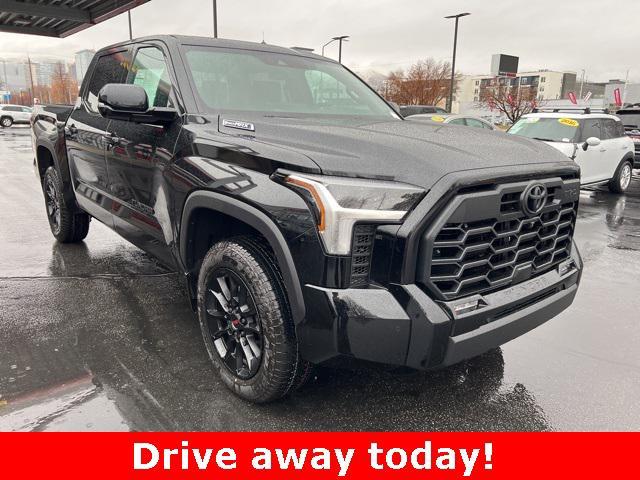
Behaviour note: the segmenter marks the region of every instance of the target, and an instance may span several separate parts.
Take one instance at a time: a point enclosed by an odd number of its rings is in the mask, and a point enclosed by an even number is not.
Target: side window
[[[484,128],[485,125],[481,122],[475,119],[469,118],[467,118],[466,121],[467,121],[467,125],[472,127],[479,128]]]
[[[167,65],[162,51],[155,47],[146,47],[138,50],[133,64],[127,79],[127,83],[141,86],[146,91],[149,102],[149,106],[158,107],[169,107],[171,102],[170,95],[172,88]]]
[[[582,142],[586,141],[589,137],[594,137],[602,139],[601,120],[595,119],[585,119],[583,125],[582,135],[580,141]]]
[[[603,119],[603,139],[612,139],[618,137],[618,129],[615,121],[611,119]]]
[[[468,123],[466,123],[464,118],[455,118],[457,119],[453,119],[447,123],[457,125],[468,125]],[[468,120],[466,121],[468,122]]]
[[[97,61],[93,70],[93,73],[87,89],[84,95],[88,110],[98,113],[98,93],[104,85],[111,83],[123,83],[128,63],[127,60],[127,52],[122,51],[117,53],[101,56]]]

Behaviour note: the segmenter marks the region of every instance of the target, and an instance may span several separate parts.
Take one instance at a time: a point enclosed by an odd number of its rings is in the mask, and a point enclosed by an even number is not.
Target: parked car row
[[[508,134],[526,137],[544,142],[560,151],[578,164],[581,169],[581,185],[586,186],[606,184],[611,192],[624,193],[631,183],[633,168],[640,168],[640,105],[635,105],[618,111],[615,115],[611,115],[605,110],[595,112],[588,108],[548,109],[538,109],[533,113],[525,115],[508,130]],[[421,108],[430,108],[426,106],[399,107],[408,121],[438,123],[465,126],[494,130],[495,128],[490,122],[475,116],[431,112],[425,113],[414,113]]]
[[[583,186],[606,184],[611,192],[624,193],[630,185],[634,163],[634,142],[628,135],[620,118],[605,112],[595,113],[588,109],[551,109],[525,115],[508,130],[508,134],[526,137],[541,141],[555,148],[576,162],[581,167],[581,182]]]

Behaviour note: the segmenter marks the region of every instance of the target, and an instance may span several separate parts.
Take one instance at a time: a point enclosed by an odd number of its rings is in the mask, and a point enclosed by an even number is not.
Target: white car
[[[10,127],[14,124],[29,124],[30,122],[32,112],[32,108],[18,105],[3,104],[5,105],[0,105],[0,125],[4,128]]]
[[[592,113],[588,109],[579,114],[560,111],[533,113],[525,115],[506,132],[542,141],[564,153],[581,167],[581,185],[607,184],[611,192],[622,193],[626,191],[631,181],[634,161],[634,143],[625,133],[624,126],[618,117],[604,113]]]

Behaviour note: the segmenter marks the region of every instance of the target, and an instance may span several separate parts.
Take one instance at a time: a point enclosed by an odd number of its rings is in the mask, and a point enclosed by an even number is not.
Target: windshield
[[[187,66],[191,74],[202,109],[210,112],[231,111],[243,111],[258,112],[268,116],[345,116],[399,118],[391,108],[362,81],[339,64],[327,61],[293,55],[259,51],[205,47],[187,46],[185,55]]]
[[[545,141],[558,142],[576,142],[578,137],[579,129],[580,124],[578,120],[566,118],[551,118],[530,117],[521,119],[510,128],[507,133]]]

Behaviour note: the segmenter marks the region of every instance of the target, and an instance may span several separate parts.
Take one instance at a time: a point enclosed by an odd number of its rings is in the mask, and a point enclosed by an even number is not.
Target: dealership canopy
[[[55,37],[66,37],[148,2],[150,0],[0,0],[0,32],[7,32]]]

